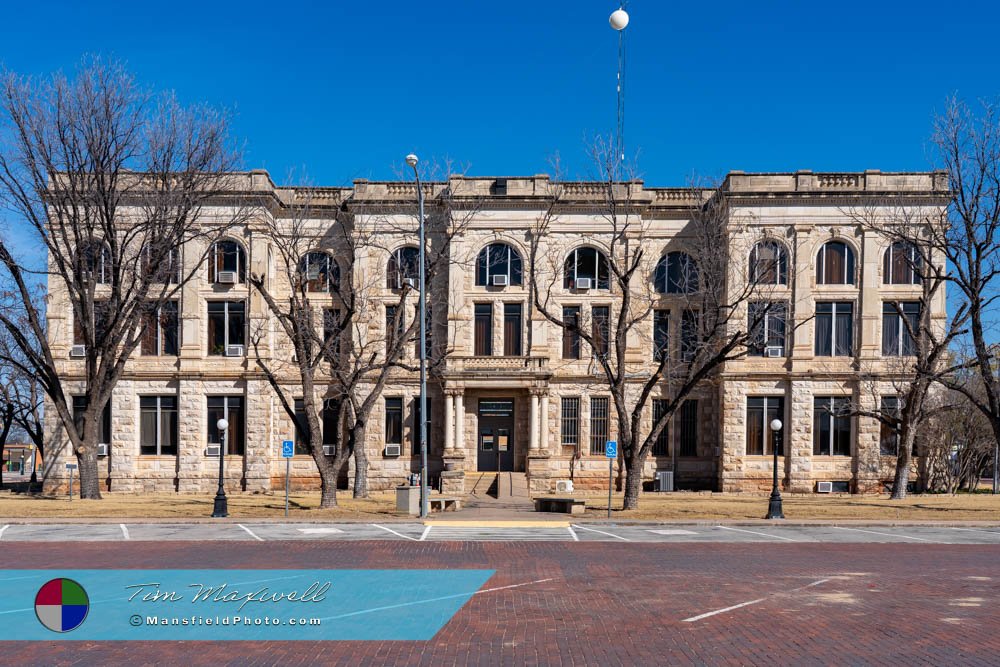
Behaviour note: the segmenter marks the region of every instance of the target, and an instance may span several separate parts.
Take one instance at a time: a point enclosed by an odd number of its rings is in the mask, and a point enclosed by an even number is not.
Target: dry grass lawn
[[[178,519],[211,517],[214,495],[160,494],[136,495],[105,492],[101,501],[82,501],[78,497],[71,501],[66,497],[30,496],[7,493],[0,494],[0,517],[8,519],[33,518],[117,518],[125,519],[144,518]],[[395,495],[389,492],[374,492],[369,499],[353,499],[349,491],[338,493],[339,508],[319,510],[319,491],[307,493],[291,493],[289,505],[289,518],[301,520],[366,519],[384,518],[395,514]],[[284,493],[270,495],[256,494],[228,494],[228,513],[233,518],[284,518]]]
[[[783,511],[788,520],[861,520],[884,521],[908,520],[927,521],[1000,521],[1000,495],[925,495],[913,496],[901,501],[890,501],[888,496],[785,494],[783,498]],[[764,517],[768,508],[768,497],[761,495],[722,494],[714,495],[680,492],[671,494],[644,494],[640,499],[638,510],[622,511],[622,498],[618,493],[612,502],[613,518],[647,520],[760,519]],[[587,516],[596,517],[606,516],[607,496],[577,494],[587,499]]]

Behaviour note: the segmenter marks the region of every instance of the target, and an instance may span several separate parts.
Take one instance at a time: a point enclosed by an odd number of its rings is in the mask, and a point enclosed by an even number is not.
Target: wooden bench
[[[444,497],[439,496],[435,497],[429,497],[428,500],[429,511],[433,512],[436,511],[458,511],[461,507],[461,503],[460,499],[453,497]]]
[[[534,497],[535,511],[540,512],[551,512],[568,513],[572,515],[583,514],[585,513],[586,500],[582,499],[563,497]]]

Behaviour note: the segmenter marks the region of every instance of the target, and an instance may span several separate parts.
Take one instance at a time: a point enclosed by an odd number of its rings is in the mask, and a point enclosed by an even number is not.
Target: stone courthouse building
[[[831,482],[833,490],[867,491],[889,478],[894,442],[874,418],[844,415],[844,405],[893,407],[893,383],[871,385],[870,377],[891,374],[911,345],[890,302],[902,302],[906,314],[922,293],[906,248],[863,226],[851,212],[890,205],[938,213],[947,205],[948,183],[942,173],[799,173],[729,173],[721,188],[734,221],[729,237],[734,281],[766,265],[770,310],[760,343],[743,358],[726,363],[682,405],[652,449],[644,472],[673,471],[676,488],[755,491],[771,487],[772,418],[783,421],[779,464],[785,489],[815,493],[819,482]],[[228,485],[251,492],[279,489],[285,483],[280,441],[295,437],[295,428],[257,367],[249,340],[251,329],[270,331],[261,341],[271,358],[291,357],[261,298],[248,284],[247,273],[278,275],[277,256],[264,229],[298,216],[308,200],[318,249],[332,214],[377,202],[382,213],[368,222],[378,240],[354,265],[355,278],[377,276],[378,288],[366,302],[364,336],[386,332],[386,308],[397,302],[401,282],[415,277],[416,234],[391,220],[414,219],[415,186],[411,183],[356,181],[351,188],[276,187],[265,172],[253,171],[242,178],[255,208],[250,222],[211,249],[208,264],[154,324],[115,391],[104,420],[103,487],[115,491],[211,492],[216,486],[220,438],[214,423],[225,416],[232,426],[226,450]],[[606,485],[605,441],[617,437],[614,407],[587,346],[541,316],[531,302],[528,279],[531,231],[554,202],[549,177],[457,178],[425,186],[431,219],[446,188],[459,209],[467,192],[469,216],[449,248],[449,265],[430,284],[432,335],[448,352],[429,375],[430,477],[450,490],[462,490],[466,473],[497,470],[525,472],[534,491],[554,490],[556,480],[573,478],[578,486]],[[600,183],[563,182],[553,226],[539,265],[554,311],[592,323],[616,315],[603,249],[607,247],[604,192]],[[416,405],[418,374],[395,369],[375,407],[365,441],[371,488],[389,488],[419,469]],[[692,202],[690,189],[649,187],[635,180],[627,185],[630,203],[643,225],[645,252],[671,270],[683,264]],[[629,341],[630,364],[653,367],[660,343],[683,364],[684,310],[651,270],[648,277],[652,305],[647,323]],[[51,343],[68,387],[80,390],[81,361],[66,294],[52,293],[48,310]],[[335,250],[311,253],[302,267],[317,284],[316,304],[325,305],[324,282],[349,266]],[[293,485],[317,486],[315,462],[301,448],[293,460]],[[53,458],[47,480],[56,485],[65,473],[68,448]],[[944,291],[934,297],[932,318],[944,320]],[[666,388],[649,402],[647,429],[666,394]],[[327,418],[324,437],[331,453],[339,440]],[[59,431],[51,410],[46,410],[51,433]]]

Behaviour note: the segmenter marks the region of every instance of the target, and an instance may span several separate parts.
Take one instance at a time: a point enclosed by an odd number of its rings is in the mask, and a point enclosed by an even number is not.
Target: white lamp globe
[[[228,421],[225,419],[219,419],[217,422],[217,427],[220,431],[224,431],[228,429]]]
[[[418,159],[417,155],[410,153],[405,158],[406,163],[411,167],[415,167],[418,163]]]
[[[614,30],[619,31],[624,30],[627,26],[629,22],[629,15],[622,7],[610,14],[609,21],[610,25]]]
[[[770,424],[772,431],[780,431],[782,427],[782,422],[778,419],[774,419]]]

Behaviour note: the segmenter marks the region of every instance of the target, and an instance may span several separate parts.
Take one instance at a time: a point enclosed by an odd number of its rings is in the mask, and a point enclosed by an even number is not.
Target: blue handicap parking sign
[[[617,458],[617,441],[607,441],[606,443],[605,454],[607,458]]]
[[[292,458],[294,455],[294,441],[290,440],[286,440],[282,442],[282,457],[287,458]]]

